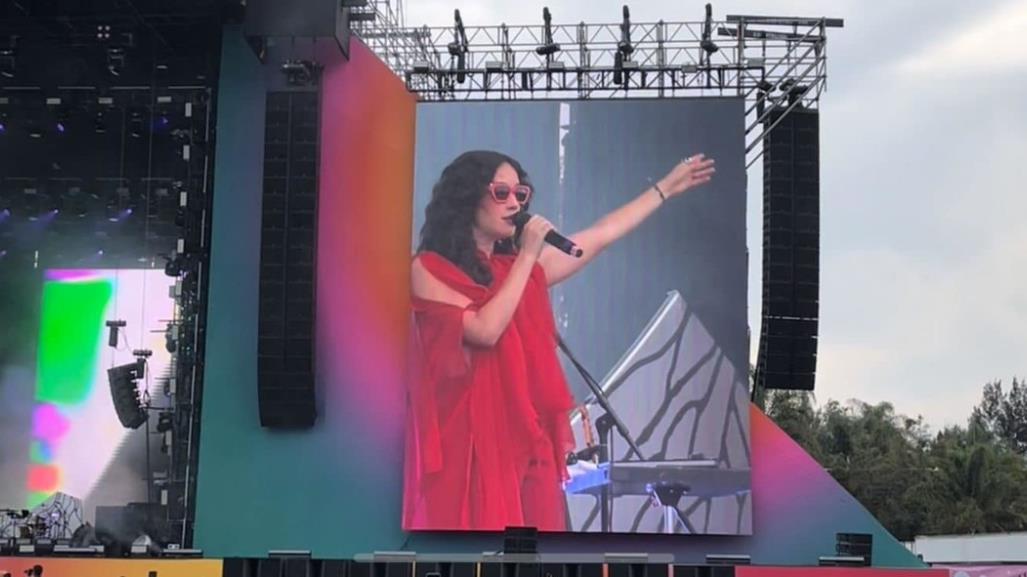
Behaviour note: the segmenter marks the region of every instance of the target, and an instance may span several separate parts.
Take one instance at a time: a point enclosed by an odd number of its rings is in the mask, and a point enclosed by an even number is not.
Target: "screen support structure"
[[[789,17],[738,15],[715,18],[709,3],[701,21],[632,22],[628,6],[623,7],[619,23],[554,24],[551,11],[543,9],[542,25],[466,25],[457,9],[452,27],[409,27],[403,21],[402,3],[395,0],[368,0],[363,17],[352,23],[353,31],[394,70],[423,101],[719,97],[734,96],[746,99],[746,168],[751,167],[762,155],[764,139],[783,117],[767,123],[772,110],[816,109],[827,84],[827,29],[845,27],[842,19],[823,17]]]

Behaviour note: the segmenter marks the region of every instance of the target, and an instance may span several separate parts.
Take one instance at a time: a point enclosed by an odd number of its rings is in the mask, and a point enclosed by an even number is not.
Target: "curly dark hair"
[[[485,286],[491,285],[493,279],[489,267],[479,258],[472,231],[476,212],[482,197],[487,194],[489,184],[502,164],[508,163],[515,169],[522,184],[531,185],[529,177],[518,161],[502,153],[484,150],[464,152],[446,167],[432,190],[432,196],[426,208],[424,225],[421,230],[418,251],[433,251],[443,256],[456,265],[476,282]],[[498,254],[512,254],[516,252],[516,239],[508,239],[495,243],[494,252]]]

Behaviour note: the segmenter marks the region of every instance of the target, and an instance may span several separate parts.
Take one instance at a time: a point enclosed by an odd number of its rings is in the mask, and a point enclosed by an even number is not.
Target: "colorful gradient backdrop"
[[[402,452],[403,350],[406,334],[415,103],[400,80],[355,39],[349,63],[330,50],[324,55],[318,277],[318,386],[323,411],[312,430],[287,433],[264,431],[258,423],[256,377],[257,293],[259,265],[261,168],[265,92],[281,76],[273,65],[263,70],[237,28],[225,33],[218,103],[218,138],[208,327],[195,544],[211,557],[262,556],[272,549],[303,549],[321,557],[346,557],[374,551],[404,549],[427,553],[476,553],[501,547],[502,535],[473,533],[405,534],[400,530]],[[784,433],[756,409],[752,410],[754,533],[751,537],[569,534],[544,535],[539,544],[542,552],[565,553],[625,551],[671,552],[679,563],[701,563],[707,553],[750,554],[755,562],[768,565],[815,565],[819,556],[834,554],[835,532],[872,532],[876,566],[917,567],[923,566]]]
[[[31,509],[59,491],[84,500],[88,519],[92,514],[89,497],[130,433],[119,424],[111,399],[106,371],[110,366],[133,361],[131,349],[149,348],[155,352],[149,363],[151,374],[160,374],[170,361],[161,337],[153,337],[153,330],[161,327],[161,321],[172,318],[174,304],[167,292],[173,281],[157,270],[104,270],[71,269],[47,271],[44,275],[36,374],[35,401],[32,423],[32,438],[27,450],[26,507]],[[126,319],[118,349],[108,348],[106,320]],[[125,502],[138,497],[136,490],[122,495]],[[144,470],[140,468],[136,485],[142,490]]]
[[[263,70],[237,29],[226,31],[218,107],[218,137],[208,331],[197,504],[196,543],[217,555],[264,554],[270,549],[311,549],[321,554],[338,554],[341,548],[371,551],[386,541],[400,540],[402,423],[404,395],[403,367],[408,319],[409,256],[414,143],[415,101],[400,80],[357,40],[352,43],[349,62],[330,47],[318,56],[325,65],[322,82],[317,301],[317,380],[319,416],[314,429],[292,433],[272,432],[259,427],[257,407],[256,344],[265,94],[282,76],[273,66]]]

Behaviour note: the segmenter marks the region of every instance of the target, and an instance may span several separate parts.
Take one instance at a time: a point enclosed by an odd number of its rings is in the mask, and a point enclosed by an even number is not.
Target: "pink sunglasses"
[[[531,197],[533,192],[531,187],[523,184],[514,186],[503,183],[496,183],[494,182],[489,184],[489,191],[495,201],[499,203],[505,203],[507,200],[512,192],[519,204],[525,204]]]

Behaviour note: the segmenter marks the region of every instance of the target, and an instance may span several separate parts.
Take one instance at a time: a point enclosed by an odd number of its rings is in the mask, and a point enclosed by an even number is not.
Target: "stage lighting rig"
[[[7,78],[14,78],[16,73],[17,55],[17,36],[10,36],[6,46],[0,48],[0,76]]]
[[[165,346],[167,351],[172,354],[176,353],[178,351],[179,339],[179,325],[173,321],[167,323],[165,334]]]
[[[185,256],[175,250],[169,257],[166,257],[166,263],[164,269],[165,274],[170,277],[176,277],[180,276],[187,266]]]
[[[124,48],[118,47],[108,47],[106,55],[106,64],[108,72],[113,76],[119,77],[125,68],[126,58],[126,54]]]
[[[536,48],[536,53],[546,57],[547,67],[552,61],[552,56],[561,50],[560,44],[554,42],[552,31],[552,17],[548,7],[543,7],[543,14],[544,25],[543,38],[543,44]]]
[[[719,52],[719,47],[712,39],[712,4],[708,3],[705,6],[705,18],[702,30],[700,45],[703,51],[707,56],[706,62],[708,63],[708,57],[714,53]]]
[[[614,85],[627,85],[627,75],[630,69],[636,68],[635,63],[630,60],[631,55],[635,52],[635,47],[631,40],[631,24],[629,7],[625,4],[622,9],[622,22],[620,25],[620,38],[617,44],[617,50],[614,56],[614,69],[612,81]]]
[[[115,349],[118,345],[119,339],[119,329],[126,327],[127,323],[123,320],[115,320],[111,321],[106,321],[105,326],[110,329],[109,333],[108,346]]]
[[[622,6],[622,22],[620,25],[620,40],[617,45],[618,51],[626,58],[631,56],[635,49],[631,39],[631,28],[630,11],[628,5]]]
[[[469,52],[469,45],[461,15],[459,9],[454,10],[454,25],[453,32],[454,40],[447,47],[451,58],[456,58],[457,82],[463,84],[466,80],[466,73],[467,55]]]

